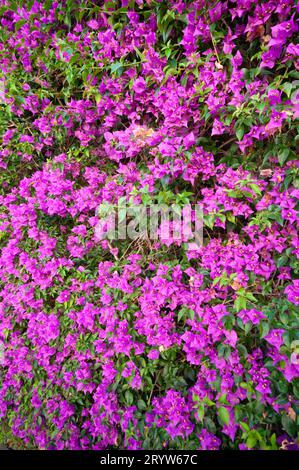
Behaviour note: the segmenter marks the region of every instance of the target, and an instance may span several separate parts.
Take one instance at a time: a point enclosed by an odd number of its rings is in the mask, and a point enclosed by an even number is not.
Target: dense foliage
[[[106,448],[153,449],[272,449],[296,447],[299,390],[298,315],[299,296],[297,215],[299,171],[296,159],[298,103],[296,88],[299,79],[298,6],[295,0],[100,1],[94,0],[31,1],[1,0],[0,62],[1,66],[0,125],[2,140],[0,155],[1,208],[0,233],[0,334],[5,348],[0,369],[0,419],[25,446],[43,449],[102,449]],[[200,248],[184,241],[152,242],[146,239],[103,241],[95,237],[96,207],[121,200],[129,205],[161,203],[201,203],[204,211],[204,245]]]

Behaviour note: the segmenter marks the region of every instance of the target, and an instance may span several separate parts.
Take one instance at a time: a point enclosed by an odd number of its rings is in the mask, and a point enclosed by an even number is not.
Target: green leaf
[[[270,327],[269,323],[265,321],[263,323],[262,321],[260,325],[261,333],[261,338],[263,338],[269,333]]]
[[[203,220],[205,225],[209,227],[211,229],[213,229],[215,221],[215,214],[209,214],[204,216],[203,215]]]
[[[201,422],[203,421],[205,411],[204,406],[203,402],[202,404],[201,402],[197,410],[198,417]]]
[[[119,61],[112,63],[110,66],[111,73],[115,73],[118,76],[120,76],[123,70],[123,64],[120,62]]]
[[[20,29],[23,25],[27,23],[27,20],[23,19],[20,20],[15,23],[15,29],[16,31]]]
[[[289,155],[290,151],[290,149],[288,148],[283,148],[283,149],[279,151],[278,156],[278,160],[280,165],[283,166],[283,165],[286,161]]]
[[[244,135],[244,128],[243,126],[239,128],[236,131],[236,135],[239,141],[241,141]]]
[[[255,431],[251,431],[246,441],[246,446],[250,449],[254,448],[256,446],[257,440],[256,432]]]
[[[125,398],[126,402],[129,406],[133,404],[133,400],[134,400],[132,392],[130,390],[126,390],[125,394]]]
[[[290,97],[292,92],[293,84],[289,82],[284,82],[286,83],[283,83],[281,87],[282,89],[286,94],[288,98]]]
[[[139,399],[137,403],[138,408],[139,410],[143,410],[147,409],[147,405],[146,404],[143,400]]]
[[[204,403],[208,406],[214,406],[215,404],[214,402],[207,397],[204,397],[203,399],[203,403]]]
[[[234,303],[234,307],[236,310],[238,312],[243,309],[246,309],[247,301],[246,303],[246,298],[243,296],[238,296],[235,301]]]
[[[247,423],[243,422],[240,422],[240,425],[244,431],[249,432],[250,432],[250,429]]]
[[[230,418],[228,410],[224,407],[222,405],[218,410],[218,414],[222,422],[226,425],[228,425],[230,421]]]
[[[284,414],[281,421],[283,429],[292,437],[295,438],[297,433],[297,427],[295,422],[291,420],[289,416],[285,415]]]
[[[262,194],[260,189],[258,185],[254,183],[250,183],[249,187],[250,185],[250,187],[256,195],[261,196],[261,194]]]
[[[276,450],[277,448],[277,443],[276,434],[272,434],[271,438],[270,439],[272,449]]]

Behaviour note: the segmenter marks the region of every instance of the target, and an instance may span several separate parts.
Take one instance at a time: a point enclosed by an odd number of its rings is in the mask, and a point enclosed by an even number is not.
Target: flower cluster
[[[271,449],[296,447],[299,401],[298,316],[299,293],[298,272],[298,222],[299,166],[296,159],[298,102],[295,98],[299,78],[298,7],[296,0],[172,0],[70,1],[2,0],[0,10],[0,130],[1,134],[0,161],[0,339],[5,348],[0,367],[0,417],[27,448],[52,449]],[[133,240],[104,240],[95,235],[99,220],[97,207],[122,202],[130,206],[145,204],[202,204],[204,244],[155,241],[140,237]]]

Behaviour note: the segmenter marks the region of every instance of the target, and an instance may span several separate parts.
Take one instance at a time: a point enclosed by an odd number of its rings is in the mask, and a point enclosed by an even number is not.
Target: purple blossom
[[[283,343],[283,340],[282,335],[283,335],[285,331],[281,329],[273,329],[265,336],[265,340],[274,347],[279,350]]]
[[[284,291],[287,296],[288,301],[289,301],[296,305],[299,305],[299,280],[294,280],[293,283],[286,287],[285,291]]]
[[[146,84],[145,80],[141,77],[140,77],[134,81],[132,88],[137,95],[142,94],[145,90],[146,88]]]

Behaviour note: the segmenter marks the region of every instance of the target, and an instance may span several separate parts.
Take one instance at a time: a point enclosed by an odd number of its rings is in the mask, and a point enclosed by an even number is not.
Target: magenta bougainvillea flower
[[[50,1],[1,1],[0,76],[0,418],[12,436],[26,448],[62,450],[71,449],[179,449],[192,450],[297,448],[299,403],[298,320],[299,291],[298,270],[298,224],[299,168],[297,156],[299,55],[297,41],[299,8],[295,0],[242,0]],[[118,207],[117,221],[134,230],[134,213],[140,206],[149,208],[165,206],[190,214],[190,223],[183,237],[175,237],[181,223],[173,216],[169,225],[160,218],[151,237],[140,231],[135,237],[106,237],[114,222],[113,213]],[[198,238],[192,238],[198,208],[201,214]]]

